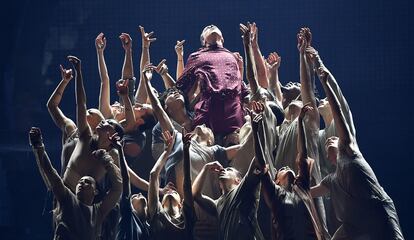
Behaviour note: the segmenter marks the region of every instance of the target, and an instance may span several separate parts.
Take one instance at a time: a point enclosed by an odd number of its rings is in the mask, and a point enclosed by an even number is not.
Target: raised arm
[[[175,135],[171,135],[169,131],[166,131],[162,133],[165,145],[166,148],[159,158],[153,167],[150,173],[149,183],[148,196],[148,210],[149,218],[152,219],[154,215],[158,212],[159,202],[159,177],[160,173],[164,167],[167,159],[173,148],[175,140]]]
[[[207,196],[201,193],[208,173],[208,171],[218,173],[223,169],[222,165],[217,161],[213,161],[215,162],[210,162],[204,165],[204,166],[194,181],[192,187],[192,192],[195,202],[197,202],[199,206],[209,213],[210,214],[214,216],[217,215],[217,208],[215,203],[214,200]]]
[[[245,53],[245,57],[246,61],[245,60],[246,68],[246,77],[249,83],[252,95],[254,95],[258,90],[258,85],[257,80],[255,77],[254,69],[255,69],[254,63],[252,59],[252,51],[251,46],[252,42],[251,25],[249,22],[247,26],[240,24],[240,30],[242,34],[243,44]]]
[[[65,186],[57,171],[53,167],[47,154],[44,146],[41,132],[39,128],[32,127],[29,133],[29,142],[32,148],[34,154],[36,158],[36,162],[40,173],[48,189],[52,191],[54,195],[59,202],[63,201],[69,190]]]
[[[271,53],[270,53],[266,63],[269,70],[269,75],[270,73],[269,80],[269,89],[271,93],[275,96],[277,102],[281,107],[282,105],[282,101],[283,97],[281,89],[281,84],[279,80],[279,76],[278,72],[281,62],[281,57],[275,52]]]
[[[298,152],[296,161],[298,172],[298,179],[300,183],[305,189],[309,189],[310,185],[310,173],[309,164],[311,164],[308,160],[308,155],[307,151],[305,135],[303,119],[304,119],[306,113],[312,111],[313,109],[308,105],[310,104],[307,104],[302,107],[298,120],[298,131],[297,148]]]
[[[62,79],[61,81],[52,94],[49,99],[47,103],[47,107],[50,115],[55,123],[62,131],[64,136],[64,140],[72,133],[76,130],[76,126],[74,122],[70,119],[66,117],[59,107],[64,91],[67,85],[73,77],[72,73],[72,69],[64,69],[62,65],[60,65],[60,68]]]
[[[117,149],[119,154],[120,160],[120,170],[122,179],[122,183],[123,187],[122,188],[122,192],[123,198],[129,198],[131,194],[130,181],[128,170],[127,166],[123,149],[123,143],[122,143],[120,138],[116,132],[115,134],[108,138],[111,142],[113,147]]]
[[[352,150],[351,145],[354,140],[348,125],[346,121],[340,105],[338,100],[333,91],[333,90],[328,81],[328,72],[326,68],[320,67],[318,70],[319,79],[320,79],[329,103],[331,108],[332,113],[335,123],[335,127],[338,134],[339,140],[339,147],[345,147],[346,150]]]
[[[135,82],[133,66],[132,53],[132,39],[128,33],[122,33],[119,37],[122,43],[123,49],[124,47],[125,53],[124,62],[122,70],[122,79],[126,80],[128,79],[129,80],[128,91],[128,96],[132,104],[133,103],[135,102],[134,94]],[[125,101],[122,100],[122,101],[125,105]]]
[[[142,45],[141,57],[140,62],[140,81],[138,86],[138,90],[136,92],[135,98],[135,102],[140,103],[142,104],[147,102],[147,94],[146,89],[143,83],[142,84],[143,79],[143,75],[142,73],[144,69],[144,67],[150,63],[150,55],[149,50],[150,44],[156,40],[156,38],[151,38],[154,33],[155,32],[146,33],[144,29],[144,27],[140,26],[139,27],[141,33]]]
[[[313,114],[308,115],[313,119],[319,118],[319,113],[318,115],[317,109],[316,100],[314,92],[314,85],[315,87],[314,81],[312,77],[312,70],[308,61],[305,50],[310,45],[311,41],[311,34],[309,28],[302,28],[298,34],[297,39],[298,37],[298,45],[300,64],[300,72],[301,92],[302,102],[306,103],[310,103],[310,106],[314,108]]]
[[[183,61],[184,49],[183,45],[185,42],[185,40],[181,40],[183,41],[177,41],[176,45],[175,46],[175,51],[177,55],[177,62],[176,75],[176,79],[179,79],[184,69],[184,59]]]
[[[153,111],[161,126],[163,133],[164,131],[168,131],[171,133],[174,129],[174,128],[171,121],[169,117],[162,107],[161,104],[156,96],[152,90],[152,87],[150,81],[152,77],[153,73],[154,66],[153,66],[147,65],[149,66],[146,66],[142,74],[143,78],[143,82],[146,88],[151,105],[152,105]]]
[[[185,133],[185,129],[183,127],[183,144],[184,160],[183,164],[184,172],[184,181],[183,185],[184,193],[184,202],[193,212],[194,210],[194,200],[192,192],[191,168],[191,161],[189,151],[192,136],[194,135],[190,133]]]
[[[98,64],[98,68],[100,76],[101,82],[99,98],[99,109],[102,113],[105,118],[113,118],[113,115],[111,110],[110,101],[110,79],[108,73],[107,67],[105,61],[104,55],[104,51],[106,46],[106,39],[103,33],[100,33],[97,37],[95,41],[95,45],[97,54]]]
[[[99,160],[104,166],[107,172],[107,175],[110,183],[109,186],[111,186],[109,190],[104,197],[99,207],[98,213],[100,217],[100,220],[103,220],[112,209],[113,209],[120,198],[122,193],[123,187],[122,179],[120,169],[114,164],[111,156],[105,150],[101,149],[94,152],[95,157],[99,159]]]
[[[91,136],[91,130],[87,121],[86,113],[87,109],[86,102],[86,95],[84,87],[81,69],[81,62],[77,57],[73,56],[68,56],[68,59],[72,64],[75,70],[75,80],[76,102],[76,108],[77,124],[76,124],[79,130],[79,134],[81,139],[85,136]]]
[[[263,121],[263,117],[262,113],[264,110],[264,106],[262,103],[258,102],[252,101],[252,106],[253,110],[255,113],[251,112],[252,126],[252,130],[254,146],[257,165],[260,166],[261,170],[263,170],[266,166],[266,161],[263,154],[262,149],[262,145],[259,136],[259,130],[262,126]]]
[[[158,65],[155,69],[155,70],[162,78],[164,83],[165,89],[171,88],[174,87],[176,82],[175,81],[168,72],[168,68],[166,64],[165,65],[166,60],[164,58]]]
[[[265,61],[259,47],[258,40],[258,29],[256,25],[256,23],[253,23],[251,28],[252,32],[252,52],[254,59],[256,70],[258,83],[260,87],[267,88],[269,87],[269,83],[266,68]]]
[[[135,112],[134,112],[131,100],[128,95],[129,89],[129,83],[130,79],[126,79],[128,80],[119,80],[116,85],[118,94],[121,98],[124,104],[125,114],[125,124],[123,124],[124,130],[127,133],[132,131],[135,130]]]

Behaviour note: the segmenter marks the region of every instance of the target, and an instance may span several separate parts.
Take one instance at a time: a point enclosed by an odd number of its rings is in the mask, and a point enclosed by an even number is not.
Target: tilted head
[[[241,173],[236,169],[232,167],[226,167],[228,168],[223,168],[219,173],[219,183],[220,187],[223,192],[228,192],[230,191],[239,184],[242,178]]]
[[[148,104],[135,104],[134,109],[135,117],[135,121],[138,126],[139,126],[141,131],[144,131],[151,128],[156,124],[156,120],[154,116],[152,107]]]
[[[291,102],[299,97],[300,93],[300,87],[301,87],[300,83],[296,82],[288,82],[286,85],[281,87],[282,95],[283,99],[282,100],[282,105],[285,110]]]
[[[338,148],[339,138],[335,136],[331,136],[333,137],[328,138],[325,143],[325,149],[327,154],[327,158],[332,164],[336,165],[337,161],[338,153]]]
[[[287,107],[284,112],[284,115],[286,119],[293,120],[297,117],[298,117],[300,113],[303,106],[303,105],[302,101],[296,100],[292,100]]]
[[[207,25],[203,30],[200,36],[200,41],[202,46],[207,46],[219,44],[223,44],[224,43],[224,39],[220,30],[217,26],[213,25]]]
[[[101,121],[96,128],[97,134],[98,134],[98,138],[101,142],[105,142],[106,144],[104,145],[110,145],[110,140],[109,142],[108,136],[112,136],[113,134],[117,133],[120,138],[122,139],[124,135],[124,131],[122,126],[116,121],[112,119],[107,119]],[[105,148],[107,146],[100,146],[101,148]]]
[[[286,189],[289,189],[291,185],[294,181],[295,177],[295,175],[294,171],[287,166],[286,166],[279,169],[275,177],[275,183],[280,186]]]
[[[101,112],[97,109],[92,108],[87,110],[87,115],[86,115],[88,123],[92,131],[95,132],[96,130],[96,128],[101,121],[104,120],[104,117]]]
[[[87,205],[92,205],[94,199],[98,192],[95,179],[89,176],[84,176],[79,180],[77,185],[76,186],[76,195],[78,199],[78,200]]]
[[[138,216],[144,216],[146,219],[147,215],[147,199],[140,193],[136,194],[133,194],[130,198],[131,205],[133,210],[134,211],[136,212]]]
[[[176,113],[182,112],[185,108],[185,100],[183,95],[182,92],[177,89],[178,88],[173,87],[166,90],[166,91],[163,95],[161,100],[165,101],[164,102],[164,108],[170,117],[171,115],[172,119]]]
[[[194,134],[193,139],[199,143],[204,142],[209,146],[213,145],[215,141],[214,139],[214,135],[213,131],[204,124],[194,127],[196,128],[193,131]]]
[[[181,210],[182,205],[181,202],[181,198],[177,191],[173,189],[169,189],[164,195],[161,203],[163,208],[168,212],[174,211]]]

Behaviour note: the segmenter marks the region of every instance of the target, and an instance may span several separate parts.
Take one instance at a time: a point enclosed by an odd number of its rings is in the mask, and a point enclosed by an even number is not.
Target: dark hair
[[[282,124],[285,117],[283,108],[276,103],[277,102],[271,101],[269,101],[267,102],[269,107],[272,111],[275,116],[277,121],[276,126],[280,126]]]
[[[151,129],[156,125],[157,121],[157,120],[153,114],[149,113],[145,114],[141,117],[144,123],[143,124],[139,126],[139,130],[142,132],[146,131],[147,129]]]
[[[113,127],[115,131],[121,139],[123,138],[124,134],[124,130],[122,126],[117,121],[113,119],[107,119],[106,121]]]

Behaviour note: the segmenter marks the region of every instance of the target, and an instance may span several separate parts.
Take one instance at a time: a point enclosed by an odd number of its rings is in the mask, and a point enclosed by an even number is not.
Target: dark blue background
[[[226,48],[235,51],[242,51],[242,46],[238,26],[239,22],[255,21],[260,28],[259,39],[263,55],[276,50],[282,57],[280,75],[282,83],[299,80],[298,55],[296,47],[296,34],[301,25],[310,27],[314,37],[313,45],[318,49],[326,65],[336,77],[353,111],[360,148],[374,170],[382,185],[395,202],[406,239],[414,236],[411,226],[413,186],[412,180],[413,168],[412,124],[414,119],[412,107],[413,89],[413,22],[411,18],[413,5],[410,1],[312,1],[306,0],[274,1],[181,1],[134,1],[130,0],[116,1],[81,0],[63,1],[38,1],[22,0],[14,3],[2,4],[0,72],[1,85],[0,164],[0,239],[51,239],[50,214],[42,214],[46,190],[38,173],[33,155],[27,145],[27,130],[32,126],[40,126],[44,131],[46,144],[55,166],[58,166],[60,147],[60,131],[55,127],[48,114],[45,104],[51,93],[60,80],[59,63],[69,66],[65,57],[71,53],[82,59],[88,103],[88,107],[97,107],[100,80],[98,75],[94,41],[98,32],[105,32],[108,41],[105,53],[112,84],[120,77],[123,58],[123,51],[118,37],[121,32],[129,32],[133,38],[135,74],[139,71],[140,37],[137,25],[144,25],[147,31],[154,31],[158,40],[151,45],[152,62],[156,63],[163,58],[167,59],[171,74],[175,76],[176,59],[174,49],[175,40],[185,39],[185,57],[199,47],[199,35],[204,25],[215,24],[220,27],[224,35]],[[60,106],[68,116],[75,120],[74,89],[70,82]],[[149,158],[136,164],[134,168],[145,177],[154,162]],[[158,78],[154,81],[158,90],[162,86]],[[115,101],[115,90],[111,94]]]

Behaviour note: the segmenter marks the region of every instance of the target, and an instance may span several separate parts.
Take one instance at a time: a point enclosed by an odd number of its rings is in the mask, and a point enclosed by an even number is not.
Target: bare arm
[[[325,67],[320,67],[318,70],[318,74],[330,105],[332,113],[335,123],[336,130],[338,134],[339,140],[339,147],[345,147],[346,150],[350,150],[351,145],[353,142],[353,138],[350,130],[348,125],[346,121],[338,100],[333,91],[332,88],[327,80],[328,74]]]
[[[300,75],[301,91],[302,103],[310,103],[310,105],[315,111],[317,107],[316,104],[316,99],[314,93],[314,88],[313,90],[314,85],[313,80],[311,74],[312,69],[310,67],[305,51],[309,44],[308,40],[305,35],[310,34],[309,29],[303,27],[298,35],[298,45],[300,64]],[[310,116],[313,118],[319,117],[318,113],[314,113]]]
[[[282,101],[283,97],[281,89],[281,84],[279,80],[279,76],[278,72],[281,62],[281,58],[276,52],[272,52],[269,56],[267,60],[267,66],[269,69],[270,76],[269,77],[269,88],[272,93],[276,98],[277,103],[281,106],[282,106]]]
[[[234,159],[236,157],[239,150],[241,146],[240,144],[236,145],[235,145],[228,147],[225,148],[226,154],[227,159],[230,161]]]
[[[116,204],[119,200],[122,193],[123,188],[123,184],[120,171],[118,167],[113,163],[109,162],[106,167],[107,173],[107,175],[109,179],[111,188],[110,189],[107,193],[102,201],[99,209],[99,213],[103,221],[109,212],[114,208]]]
[[[329,193],[329,189],[325,186],[319,183],[319,184],[313,187],[312,186],[310,192],[312,197],[315,198],[324,196]]]
[[[179,79],[180,75],[181,76],[184,69],[184,62],[183,58],[184,52],[183,44],[185,43],[185,40],[181,40],[183,41],[177,41],[176,46],[175,44],[175,49],[177,56],[177,62],[176,75],[176,79]]]
[[[87,109],[86,104],[86,95],[83,83],[83,81],[81,69],[81,61],[76,57],[72,56],[68,56],[68,59],[72,64],[75,70],[75,76],[76,106],[77,124],[76,124],[79,130],[79,134],[81,139],[83,136],[91,136],[91,130],[87,121],[86,113]],[[85,131],[87,131],[87,135],[84,134]]]
[[[164,58],[158,65],[155,69],[158,74],[160,75],[163,80],[165,88],[166,89],[174,87],[176,82],[175,81],[168,72],[168,68],[166,64],[165,65],[166,60]]]
[[[252,59],[251,38],[251,25],[246,26],[242,24],[240,24],[240,29],[242,33],[243,42],[245,54],[246,73],[246,77],[248,81],[250,86],[251,92],[254,95],[258,90],[258,85],[256,77],[255,79],[254,68],[254,63]]]
[[[172,136],[168,131],[163,132],[163,137],[165,142],[166,148],[157,161],[153,167],[150,173],[148,193],[148,211],[149,217],[151,220],[158,211],[159,201],[159,177],[160,173],[164,166],[168,157],[171,152],[175,142],[175,135]]]
[[[62,179],[57,172],[53,167],[47,154],[43,143],[42,136],[40,129],[32,127],[29,133],[30,144],[32,147],[33,152],[36,158],[36,162],[40,173],[44,181],[46,186],[51,190],[58,201],[61,202],[64,200],[69,190],[65,186]]]
[[[183,164],[184,172],[184,181],[183,185],[184,193],[184,203],[188,206],[194,211],[194,200],[192,192],[191,168],[191,163],[189,151],[191,139],[193,135],[191,134],[185,134],[185,132],[183,132],[183,144],[184,160]]]
[[[149,50],[150,44],[156,40],[156,38],[151,38],[154,32],[146,33],[143,26],[139,26],[141,34],[142,43],[142,47],[140,63],[140,82],[135,97],[135,102],[140,103],[146,103],[147,101],[147,94],[146,89],[142,82],[143,80],[143,75],[142,73],[144,69],[144,67],[150,63],[150,55]]]
[[[134,112],[131,100],[128,95],[129,89],[128,84],[129,86],[129,79],[125,80],[121,80],[117,82],[117,91],[121,98],[124,103],[125,115],[125,120],[124,131],[127,133],[132,131],[135,130],[135,112]]]
[[[194,199],[200,206],[202,208],[210,214],[214,216],[215,215],[217,215],[217,208],[215,202],[209,197],[203,194],[202,193],[202,189],[207,175],[207,171],[213,171],[218,173],[222,168],[223,168],[219,162],[215,161],[216,162],[211,162],[206,164],[202,169],[194,181],[192,187],[192,192]]]
[[[110,81],[107,68],[105,61],[104,55],[104,51],[106,46],[106,39],[103,33],[100,33],[97,37],[95,41],[98,63],[98,68],[100,76],[101,82],[99,98],[99,109],[102,113],[105,118],[113,118],[113,115],[111,110],[110,101]]]
[[[174,128],[171,121],[169,117],[162,107],[161,104],[156,96],[154,95],[150,81],[152,77],[152,71],[154,67],[152,66],[148,66],[144,69],[143,76],[143,81],[147,90],[148,96],[153,109],[154,113],[160,124],[163,132],[166,131],[173,132]]]
[[[76,128],[75,124],[72,120],[65,116],[59,107],[60,102],[65,89],[67,85],[72,78],[72,70],[64,69],[62,65],[60,65],[60,69],[62,77],[61,81],[52,94],[49,99],[47,103],[47,107],[50,115],[55,123],[62,131],[66,137],[70,135]]]
[[[258,83],[260,87],[267,88],[269,87],[269,85],[268,79],[265,62],[261,52],[260,49],[258,42],[258,29],[255,22],[252,25],[252,52],[254,59],[256,70]]]
[[[305,105],[302,109],[298,119],[298,131],[297,148],[298,152],[296,161],[297,167],[299,170],[298,174],[298,178],[300,183],[305,189],[309,189],[310,185],[310,176],[308,158],[305,135],[303,119],[305,116],[306,112],[314,110],[309,105]]]
[[[132,39],[129,34],[125,33],[123,33],[118,37],[121,39],[122,45],[125,51],[125,55],[124,60],[122,71],[122,79],[132,79],[134,76],[133,66],[132,55]]]

